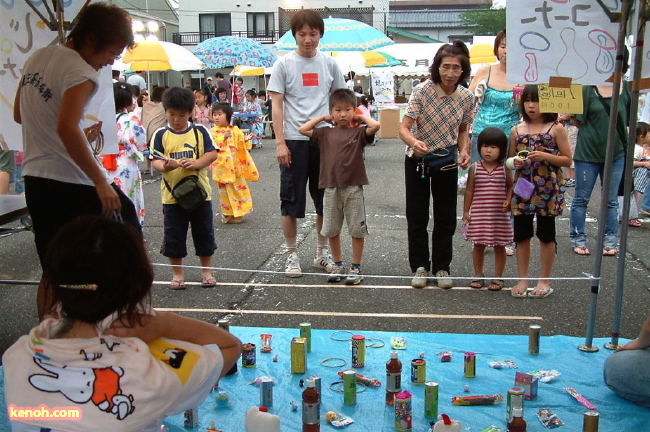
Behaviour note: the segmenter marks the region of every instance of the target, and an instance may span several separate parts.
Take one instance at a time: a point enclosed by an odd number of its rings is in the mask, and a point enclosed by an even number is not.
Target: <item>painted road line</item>
[[[209,313],[222,313],[240,315],[252,314],[279,315],[303,315],[347,317],[366,317],[397,318],[432,318],[455,319],[478,319],[501,320],[531,320],[542,321],[543,317],[531,316],[515,316],[493,315],[455,315],[433,314],[410,314],[388,313],[357,313],[353,312],[305,311],[271,310],[242,310],[220,309],[198,308],[154,308],[159,311],[178,312]]]

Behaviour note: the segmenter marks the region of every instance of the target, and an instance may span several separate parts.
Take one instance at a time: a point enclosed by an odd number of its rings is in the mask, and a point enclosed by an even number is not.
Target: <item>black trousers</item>
[[[405,156],[406,218],[407,222],[409,261],[412,272],[416,271],[418,267],[422,267],[435,273],[440,270],[450,271],[450,266],[452,259],[452,240],[456,228],[457,206],[457,182],[458,174],[457,169],[438,172],[429,177],[422,178],[421,171],[417,171],[417,160]],[[431,198],[433,198],[433,229],[431,243],[431,255],[429,251],[428,227],[430,216],[430,206]]]

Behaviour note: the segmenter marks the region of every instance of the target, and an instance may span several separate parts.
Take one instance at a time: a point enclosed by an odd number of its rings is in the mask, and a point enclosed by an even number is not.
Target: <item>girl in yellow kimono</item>
[[[244,216],[253,210],[252,199],[246,180],[257,182],[260,177],[249,151],[252,147],[250,138],[244,136],[239,127],[229,125],[233,114],[232,108],[225,104],[215,103],[212,107],[213,120],[215,125],[211,131],[214,144],[219,152],[218,158],[212,165],[212,178],[218,189],[222,216],[222,223],[241,223]]]

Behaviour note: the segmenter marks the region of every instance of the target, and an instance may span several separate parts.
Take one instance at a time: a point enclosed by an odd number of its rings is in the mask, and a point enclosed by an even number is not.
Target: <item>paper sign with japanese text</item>
[[[380,70],[377,68],[373,68],[371,72],[372,88],[372,95],[377,104],[394,104],[394,76],[392,72],[388,70]]]
[[[587,85],[595,85],[604,84],[614,71],[617,45],[617,36],[619,24],[611,21],[612,13],[620,11],[620,2],[605,0],[519,0],[508,2],[507,13],[508,30],[507,39],[507,77],[509,83],[548,83],[552,76],[572,78],[572,82]]]
[[[43,20],[28,5],[28,0],[14,0],[10,1],[0,1],[0,145],[1,149],[23,150],[21,125],[14,122],[13,117],[14,100],[22,73],[22,68],[27,59],[39,48],[58,43],[58,32],[49,29]],[[86,108],[85,116],[81,123],[82,127],[90,126],[99,120],[103,122],[102,130],[104,137],[104,153],[117,153],[117,135],[110,66],[106,66],[99,74],[100,87]],[[72,21],[86,0],[63,0],[65,21]],[[42,1],[31,1],[44,17],[50,17]]]
[[[540,112],[545,113],[558,113],[583,114],[583,107],[582,86],[579,84],[572,84],[570,88],[551,87],[547,84],[538,84],[539,96],[539,100]]]

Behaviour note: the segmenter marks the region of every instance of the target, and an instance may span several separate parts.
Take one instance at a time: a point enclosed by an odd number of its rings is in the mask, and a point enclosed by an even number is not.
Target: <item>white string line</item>
[[[525,280],[557,280],[561,281],[580,280],[594,281],[600,279],[586,273],[582,273],[586,276],[580,277],[547,277],[549,278],[535,277],[522,278],[520,277],[494,277],[486,276],[480,277],[474,276],[470,277],[450,275],[449,278],[453,279],[462,280],[491,279],[512,280],[512,281]],[[207,267],[187,265],[174,265],[162,263],[152,263],[153,266],[166,267],[178,267],[190,269],[208,269],[218,271],[262,274],[285,275],[285,271],[246,269],[242,269],[219,267]],[[405,276],[397,275],[379,275],[361,274],[365,278],[400,279],[413,279],[412,275]],[[323,277],[330,276],[330,273],[309,273],[303,272],[301,276],[316,276]],[[438,279],[435,275],[429,275],[427,279]],[[343,277],[347,276],[344,273]]]
[[[390,313],[357,312],[303,311],[269,310],[243,310],[199,308],[194,309],[190,308],[164,308],[156,307],[155,309],[159,311],[178,312],[213,313],[224,313],[232,315],[262,314],[265,315],[313,315],[326,316],[349,317],[374,317],[397,318],[435,318],[458,319],[480,319],[503,320],[534,320],[543,321],[543,317],[533,316],[511,316],[489,315],[454,315],[432,314],[412,314]]]
[[[351,285],[347,285],[339,283],[317,284],[289,284],[252,282],[248,283],[244,282],[217,282],[217,286],[224,287],[247,287],[256,289],[273,288],[290,288],[294,289],[315,288],[334,288],[338,290],[345,289],[356,289],[360,288],[369,289],[402,289],[414,291],[413,287],[410,284],[406,285],[371,285],[365,284]],[[454,291],[466,290],[467,291],[482,291],[468,286],[453,286]],[[436,286],[427,286],[418,290],[435,290],[448,291]],[[168,286],[170,281],[154,281],[153,284],[156,285]],[[191,282],[185,281],[185,285],[193,285],[200,286],[202,282]],[[507,291],[513,288],[505,287],[501,290]]]

